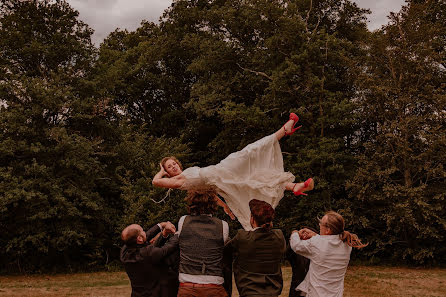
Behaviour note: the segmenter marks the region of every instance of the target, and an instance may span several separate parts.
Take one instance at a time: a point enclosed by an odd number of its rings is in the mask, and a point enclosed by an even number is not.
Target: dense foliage
[[[127,224],[135,222],[147,226],[163,220],[177,221],[186,211],[183,200],[185,193],[154,188],[150,180],[159,168],[159,160],[166,155],[176,155],[185,166],[214,164],[230,153],[280,128],[292,111],[297,113],[303,126],[296,135],[281,141],[286,170],[295,174],[297,181],[314,176],[317,188],[306,198],[297,198],[287,193],[278,207],[276,225],[287,233],[303,225],[317,226],[315,218],[329,208],[338,210],[346,216],[348,227],[371,245],[355,255],[364,261],[436,265],[446,263],[445,151],[446,55],[446,6],[442,0],[408,1],[401,11],[391,15],[389,23],[376,32],[369,32],[365,26],[367,12],[348,0],[188,0],[175,0],[157,24],[144,21],[134,32],[116,29],[96,49],[91,42],[92,29],[78,19],[78,13],[62,0],[7,0],[0,3],[0,225],[2,229],[0,261],[7,271],[39,271],[53,269],[101,267],[118,258],[120,230]],[[241,226],[236,222],[231,222],[232,231]]]

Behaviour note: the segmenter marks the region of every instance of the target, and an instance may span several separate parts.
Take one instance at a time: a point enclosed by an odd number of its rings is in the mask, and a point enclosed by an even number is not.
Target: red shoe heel
[[[310,191],[311,190],[314,188],[314,181],[311,177],[304,182],[304,187],[298,191],[294,191],[294,187],[295,188],[297,184],[293,187],[293,192],[295,196],[304,195],[304,196],[308,196],[308,194],[302,192],[301,190],[305,189],[309,187],[311,187]]]
[[[299,120],[299,117],[294,113],[290,113],[289,120],[289,121],[292,120],[294,121],[293,128],[292,126],[291,132],[288,133],[285,128],[285,125],[283,126],[285,133],[286,136],[291,135],[296,131],[302,127],[303,126],[296,127],[295,129],[295,126]]]

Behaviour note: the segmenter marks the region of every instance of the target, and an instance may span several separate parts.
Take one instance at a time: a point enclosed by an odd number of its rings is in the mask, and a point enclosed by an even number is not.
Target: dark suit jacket
[[[168,255],[178,249],[178,236],[173,236],[164,246],[160,247],[146,243],[140,245],[130,246],[124,245],[121,250],[120,258],[131,282],[132,290],[131,297],[142,297],[161,296],[160,280],[165,276],[160,273],[163,259]],[[161,231],[158,225],[156,225],[146,232],[148,241]]]
[[[177,297],[179,285],[179,271],[180,253],[179,248],[172,253],[168,255],[162,259],[159,272],[162,276],[159,283],[160,289],[160,296],[165,297]],[[153,245],[160,247],[164,246],[165,244],[169,244],[169,241],[161,236],[157,240]]]
[[[223,286],[227,292],[228,296],[232,296],[232,286],[233,284],[232,279],[233,269],[232,271],[233,254],[232,256],[233,251],[232,247],[230,245],[226,245],[223,251],[223,264],[222,262],[223,268],[223,272],[224,282]]]
[[[233,267],[235,280],[239,293],[241,297],[250,296],[266,296],[270,297],[280,295],[283,287],[283,282],[281,268],[281,264],[286,248],[286,244],[285,239],[281,230],[275,229],[268,231],[262,228],[252,231],[239,230],[237,234],[229,243],[232,246],[234,255],[234,263]]]

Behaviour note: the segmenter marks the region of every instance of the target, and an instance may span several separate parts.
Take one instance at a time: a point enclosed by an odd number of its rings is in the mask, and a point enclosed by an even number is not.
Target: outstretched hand
[[[235,220],[235,216],[227,205],[226,204],[223,208],[225,213],[230,216],[231,219],[234,220]]]
[[[162,226],[163,228],[162,233],[163,237],[167,237],[170,234],[174,234],[176,232],[176,228],[175,227],[172,223],[168,221],[169,222],[165,222]]]
[[[232,220],[235,220],[235,216],[230,209],[227,204],[220,199],[217,195],[216,193],[214,196],[215,202],[216,200],[217,205],[221,206],[226,214],[230,216]]]

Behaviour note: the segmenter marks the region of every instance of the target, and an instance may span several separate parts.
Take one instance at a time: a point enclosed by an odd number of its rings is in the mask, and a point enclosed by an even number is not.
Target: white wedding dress
[[[295,176],[289,172],[284,172],[282,155],[279,143],[275,135],[272,134],[248,145],[240,151],[233,153],[217,164],[202,168],[198,167],[189,167],[181,173],[186,179],[181,189],[186,190],[214,189],[219,195],[223,197],[226,203],[242,225],[245,230],[252,230],[250,223],[250,214],[249,201],[255,199],[266,201],[275,208],[284,195],[286,182],[294,182]]]

